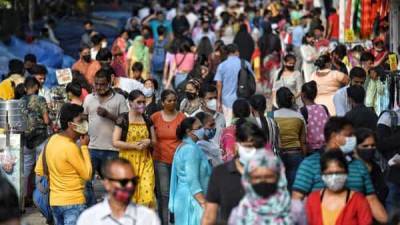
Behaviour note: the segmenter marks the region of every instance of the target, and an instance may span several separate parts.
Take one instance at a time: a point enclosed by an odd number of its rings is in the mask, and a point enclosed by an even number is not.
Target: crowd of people
[[[193,4],[144,7],[135,11],[111,46],[91,21],[86,21],[80,45],[79,58],[72,67],[73,80],[68,84],[51,89],[43,85],[47,74],[46,67],[39,64],[33,52],[22,60],[12,59],[9,63],[9,72],[0,83],[0,100],[20,99],[23,104],[23,111],[27,118],[23,152],[23,194],[20,199],[28,207],[32,202],[32,191],[38,188],[38,179],[46,177],[49,183],[49,200],[50,214],[45,214],[48,223],[59,225],[107,224],[196,225],[228,224],[290,225],[295,224],[326,225],[343,225],[400,224],[400,145],[399,76],[388,71],[393,70],[389,55],[386,18],[382,18],[375,32],[370,35],[366,44],[349,45],[339,42],[339,17],[334,5],[328,1],[321,7],[306,0],[302,3],[291,1],[229,1],[197,1]],[[18,223],[19,210],[3,213],[3,207],[18,207],[15,191],[5,179],[0,182],[0,222],[9,221]],[[257,92],[245,98],[238,95],[243,74],[254,77]],[[57,117],[50,117],[56,91],[65,97],[65,103],[57,109]],[[101,200],[95,195],[94,182],[100,178],[107,193]],[[2,166],[2,173],[12,173],[12,168]]]

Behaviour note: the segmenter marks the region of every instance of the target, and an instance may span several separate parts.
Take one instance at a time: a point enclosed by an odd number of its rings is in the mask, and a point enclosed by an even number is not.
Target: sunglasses
[[[118,182],[121,186],[121,187],[125,187],[128,183],[132,182],[133,185],[137,185],[138,181],[138,177],[136,176],[132,178],[119,179],[109,178],[105,178],[107,179],[114,182]]]

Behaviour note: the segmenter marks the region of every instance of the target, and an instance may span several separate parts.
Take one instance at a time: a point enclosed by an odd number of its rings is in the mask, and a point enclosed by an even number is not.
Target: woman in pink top
[[[172,80],[172,78],[175,78],[174,83],[174,88],[177,88],[181,82],[183,82],[186,78],[188,74],[193,68],[195,63],[196,57],[194,53],[191,50],[190,44],[186,41],[183,41],[180,45],[178,51],[178,52],[174,57],[172,61],[172,66],[171,75],[168,80],[167,83],[166,88],[169,88],[171,84]]]
[[[234,120],[229,127],[223,129],[222,132],[220,142],[220,146],[222,150],[222,158],[224,162],[230,161],[231,160],[235,157],[236,153],[236,139],[235,135],[236,131],[236,121],[240,119],[245,119],[249,117],[250,115],[250,105],[247,100],[243,99],[238,99],[234,102],[233,107],[233,114]]]
[[[121,31],[120,35],[114,42],[111,51],[112,51],[113,59],[112,64],[111,64],[115,72],[115,75],[119,77],[124,76],[122,77],[126,76],[127,66],[126,57],[127,53],[126,52],[128,36],[128,32],[126,30],[122,30],[124,31]]]
[[[328,107],[329,114],[333,116],[336,115],[335,108],[333,101],[333,97],[337,90],[343,86],[347,85],[349,82],[348,76],[341,72],[335,70],[331,70],[331,60],[329,55],[321,55],[314,64],[318,67],[318,70],[311,75],[311,80],[314,80],[317,84],[318,93],[315,102],[318,104],[323,104]]]

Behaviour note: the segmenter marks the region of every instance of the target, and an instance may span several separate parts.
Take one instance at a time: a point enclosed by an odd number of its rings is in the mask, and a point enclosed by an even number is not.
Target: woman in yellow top
[[[149,120],[144,116],[145,106],[145,96],[140,90],[134,90],[129,94],[128,101],[129,99],[130,112],[121,114],[117,120],[113,135],[113,145],[120,150],[119,156],[130,161],[134,169],[135,174],[138,178],[137,186],[132,201],[138,204],[153,208],[155,208],[155,197],[154,193],[155,183],[155,179],[153,163],[151,155],[151,137],[154,137],[154,130],[150,125]]]

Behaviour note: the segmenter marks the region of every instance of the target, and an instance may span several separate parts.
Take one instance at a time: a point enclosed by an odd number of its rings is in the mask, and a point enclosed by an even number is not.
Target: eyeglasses
[[[118,183],[122,186],[120,187],[125,187],[128,183],[132,182],[133,185],[137,185],[138,181],[138,177],[136,176],[132,178],[119,179],[109,178],[109,177],[105,179],[107,179],[114,182],[120,182]]]

